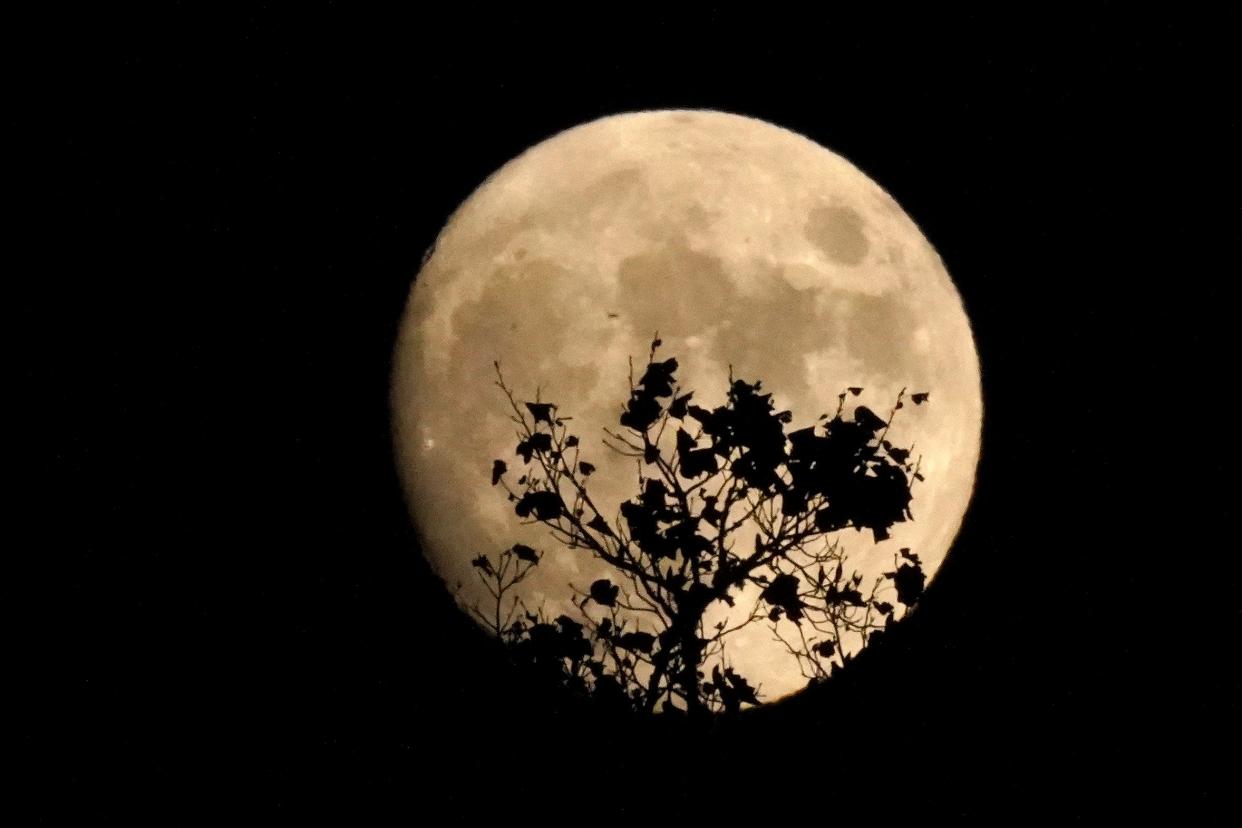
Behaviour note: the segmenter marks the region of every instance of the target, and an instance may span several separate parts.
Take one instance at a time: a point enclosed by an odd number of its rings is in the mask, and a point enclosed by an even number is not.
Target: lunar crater
[[[806,237],[813,243],[833,262],[856,267],[864,261],[871,246],[864,231],[864,221],[856,211],[848,207],[836,206],[818,207],[810,213],[805,229]]]

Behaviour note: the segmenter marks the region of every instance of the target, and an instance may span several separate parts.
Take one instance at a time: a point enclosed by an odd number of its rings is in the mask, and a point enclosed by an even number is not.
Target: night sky
[[[14,66],[18,103],[8,123],[31,147],[12,159],[33,184],[14,229],[39,249],[15,274],[23,328],[17,359],[33,426],[52,435],[23,481],[16,512],[34,522],[8,553],[20,561],[16,661],[18,744],[36,814],[49,824],[70,811],[179,825],[219,812],[237,819],[471,820],[491,811],[564,825],[619,814],[630,819],[855,816],[879,824],[920,815],[1070,818],[1221,809],[1237,730],[1237,585],[1224,506],[1233,454],[1225,290],[1236,271],[1237,175],[1220,150],[1237,145],[1237,114],[1223,83],[1231,62],[1210,35],[1231,20],[1138,21],[1120,6],[1066,19],[852,17],[620,11],[608,15],[490,12],[379,18],[316,5],[232,16],[206,10],[58,22]],[[446,217],[493,170],[534,142],[599,115],[657,107],[717,107],[794,129],[846,157],[892,194],[940,252],[972,319],[984,375],[984,437],[976,494],[954,551],[903,634],[827,689],[704,734],[671,726],[622,726],[520,686],[423,564],[403,504],[391,455],[387,391],[392,347],[410,281]]]

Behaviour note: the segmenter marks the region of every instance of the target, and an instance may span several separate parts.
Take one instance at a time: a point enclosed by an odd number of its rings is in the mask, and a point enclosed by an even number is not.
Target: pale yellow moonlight
[[[581,589],[609,571],[583,551],[563,549],[540,525],[521,527],[502,490],[489,485],[494,457],[520,467],[504,397],[494,384],[494,359],[521,397],[557,402],[583,440],[582,457],[597,463],[592,496],[613,506],[637,494],[634,462],[612,456],[601,440],[603,427],[614,427],[628,392],[628,358],[644,365],[652,333],[660,331],[663,355],[679,359],[681,384],[707,406],[723,403],[729,369],[741,378],[762,380],[779,409],[791,409],[797,429],[836,409],[838,394],[847,386],[863,386],[862,401],[886,413],[901,388],[930,392],[929,405],[903,407],[892,428],[898,442],[921,456],[924,481],[914,486],[913,521],[896,526],[892,539],[876,544],[867,533],[843,532],[848,565],[870,578],[892,567],[896,549],[911,546],[934,574],[954,540],[971,495],[979,453],[982,409],[978,359],[964,306],[942,261],[912,220],[882,188],[842,157],[793,132],[759,120],[713,111],[653,111],[604,118],[558,134],[512,160],[482,184],[450,218],[413,284],[395,352],[392,397],[396,456],[413,518],[428,558],[464,606],[487,601],[469,562],[522,541],[547,553],[521,597],[555,615],[571,608],[571,582]],[[728,659],[769,701],[805,687],[806,681],[765,620],[737,632],[728,644]]]

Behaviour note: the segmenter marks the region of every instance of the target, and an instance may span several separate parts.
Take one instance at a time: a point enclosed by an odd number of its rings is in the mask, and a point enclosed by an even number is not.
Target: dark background
[[[15,35],[38,44],[13,64],[9,127],[31,145],[13,160],[35,183],[12,229],[35,248],[18,278],[19,378],[30,382],[32,425],[50,433],[15,504],[35,524],[14,550],[33,575],[14,578],[18,741],[34,811],[46,823],[74,810],[175,824],[220,811],[238,817],[471,820],[491,811],[564,823],[601,817],[852,815],[882,824],[919,815],[1068,818],[1173,809],[1185,816],[1222,809],[1228,765],[1213,755],[1236,748],[1236,578],[1223,508],[1231,458],[1226,289],[1236,274],[1237,179],[1222,150],[1237,144],[1237,111],[1224,84],[1233,62],[1212,35],[1232,28],[1233,19],[1142,19],[1113,4],[1081,17],[922,17],[618,10],[611,16],[482,10],[388,18],[302,5],[238,16],[184,10],[59,21]],[[888,190],[924,230],[956,279],[975,329],[984,374],[986,430],[976,495],[956,548],[904,635],[836,687],[706,735],[660,727],[620,727],[523,689],[451,605],[421,561],[392,468],[387,400],[391,348],[412,276],[448,214],[492,171],[531,144],[598,115],[658,107],[714,107],[774,121],[840,152]]]

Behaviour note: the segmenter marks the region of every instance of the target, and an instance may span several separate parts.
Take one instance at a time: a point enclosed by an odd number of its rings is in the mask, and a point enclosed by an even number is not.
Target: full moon
[[[845,387],[862,387],[859,401],[886,415],[901,390],[929,393],[928,404],[903,406],[892,423],[893,442],[913,447],[923,479],[912,488],[912,521],[897,524],[887,541],[848,529],[839,533],[849,567],[870,578],[892,567],[898,548],[912,548],[930,579],[948,553],[970,500],[979,455],[982,411],[979,364],[968,318],[945,265],[914,222],[880,186],[842,157],[794,132],[753,118],[711,111],[651,111],[606,117],[557,134],[510,161],[479,186],[446,223],[413,284],[395,350],[391,398],[396,461],[424,553],[464,609],[490,600],[476,578],[470,560],[522,543],[543,551],[543,561],[521,586],[524,605],[556,614],[574,610],[573,592],[608,574],[609,567],[583,550],[567,550],[540,524],[522,526],[503,490],[490,484],[493,458],[521,467],[507,401],[496,385],[495,360],[520,399],[554,401],[582,439],[581,457],[596,464],[591,496],[613,508],[637,494],[635,462],[613,454],[601,441],[628,399],[630,359],[641,374],[654,333],[660,334],[662,357],[677,357],[681,385],[706,407],[723,404],[729,375],[763,383],[778,408],[793,412],[792,429],[813,425],[821,414],[833,412]],[[729,660],[770,702],[803,688],[807,682],[764,618],[729,639]]]

